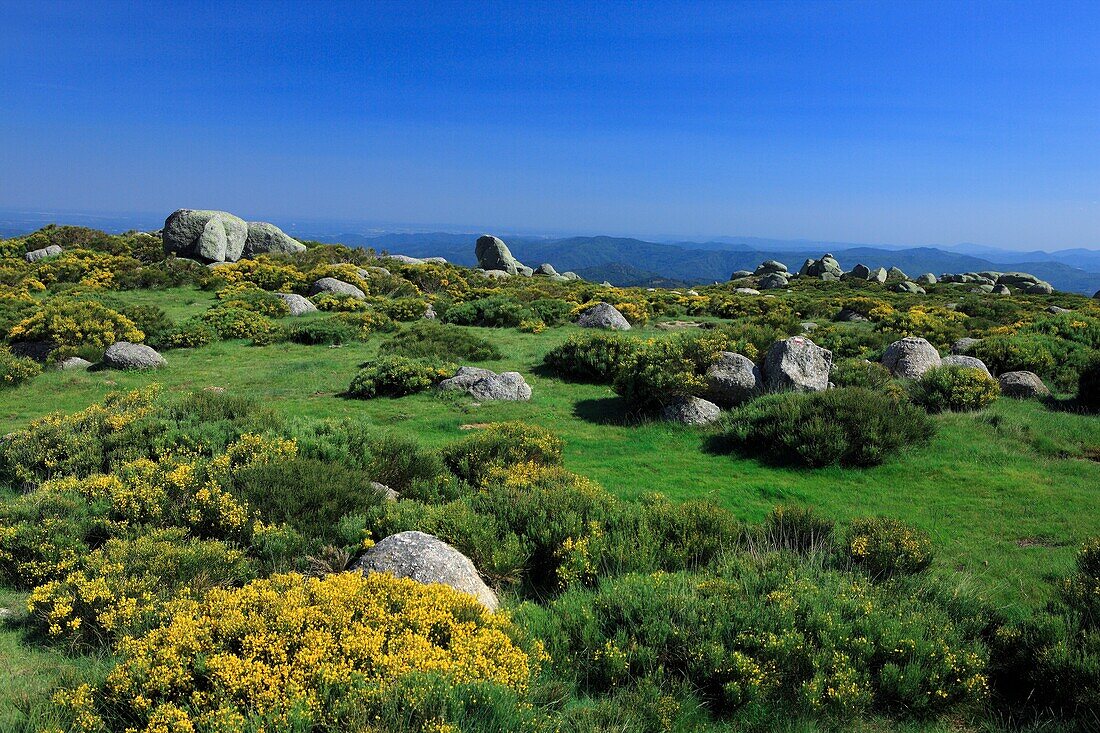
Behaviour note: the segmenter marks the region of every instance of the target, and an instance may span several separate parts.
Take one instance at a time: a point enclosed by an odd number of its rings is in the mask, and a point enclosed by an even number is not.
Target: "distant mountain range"
[[[677,287],[726,281],[734,270],[753,269],[765,259],[778,259],[796,271],[805,259],[832,252],[847,270],[859,262],[871,266],[897,266],[915,278],[918,274],[990,270],[1029,272],[1051,283],[1056,289],[1091,295],[1100,289],[1100,251],[1080,248],[1054,251],[1015,251],[967,243],[947,246],[907,247],[885,244],[864,244],[810,240],[785,240],[751,237],[722,237],[703,242],[657,242],[631,238],[596,236],[557,238],[513,235],[503,237],[517,258],[532,266],[548,261],[560,271],[572,270],[586,279],[626,286]],[[380,233],[386,230],[353,223],[290,222],[273,220],[293,236],[422,257],[438,255],[458,264],[476,266],[474,251],[475,233]],[[67,212],[29,212],[0,210],[0,238],[24,234],[52,222],[78,224],[116,233],[128,229],[158,229],[164,220],[154,214],[96,215]]]
[[[764,260],[778,259],[796,271],[806,258],[818,258],[827,251],[835,255],[846,270],[861,262],[871,267],[895,265],[913,277],[925,272],[936,274],[986,270],[1030,272],[1061,290],[1091,295],[1100,289],[1100,252],[1070,249],[1059,253],[992,251],[994,259],[935,247],[891,248],[844,243],[811,243],[770,240],[667,244],[628,238],[596,236],[553,239],[515,236],[506,240],[515,257],[532,266],[548,261],[560,271],[572,270],[589,280],[608,281],[618,285],[670,287],[726,281],[733,271],[752,270]],[[417,257],[440,256],[458,264],[475,266],[474,245],[476,235],[447,233],[366,235],[330,235],[332,241]],[[1064,262],[1072,256],[1093,266],[1095,272]]]

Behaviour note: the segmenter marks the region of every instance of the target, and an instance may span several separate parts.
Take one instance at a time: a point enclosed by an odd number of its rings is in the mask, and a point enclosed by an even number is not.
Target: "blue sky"
[[[593,233],[694,238],[732,235],[912,244],[969,242],[1020,248],[1100,247],[1100,3],[824,3],[391,3],[378,2],[149,3],[0,2],[0,206],[122,212],[209,207],[278,220],[338,219],[511,231]]]

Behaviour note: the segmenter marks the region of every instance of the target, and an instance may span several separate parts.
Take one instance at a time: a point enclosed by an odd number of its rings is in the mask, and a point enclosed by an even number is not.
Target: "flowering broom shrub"
[[[930,565],[933,557],[932,542],[927,533],[897,520],[885,518],[864,518],[855,520],[849,528],[845,544],[845,552],[851,560],[877,578],[899,575],[915,574]]]
[[[431,359],[414,359],[401,356],[384,355],[379,357],[360,369],[348,387],[347,396],[360,399],[369,399],[380,396],[398,397],[424,391],[453,375],[455,371],[454,365]]]
[[[14,355],[7,347],[0,346],[0,389],[17,386],[31,380],[41,372],[41,367],[31,359]]]
[[[560,376],[573,379],[598,383],[610,383],[616,372],[627,356],[636,346],[638,340],[614,334],[596,333],[589,333],[570,336],[566,341],[550,350],[544,357],[544,363]]]
[[[494,469],[522,464],[532,464],[540,466],[561,466],[564,445],[562,439],[540,426],[519,422],[506,422],[489,425],[446,447],[443,451],[444,463],[458,476],[474,486],[480,486],[487,480]]]
[[[49,301],[30,316],[11,328],[9,335],[10,341],[39,341],[51,343],[58,347],[57,356],[71,356],[80,348],[104,349],[117,341],[141,342],[145,335],[132,321],[114,310],[90,300],[54,299]]]
[[[74,720],[73,730],[158,733],[162,731],[345,730],[348,718],[362,719],[387,701],[387,691],[411,675],[437,675],[454,684],[481,682],[522,691],[537,668],[539,654],[529,654],[514,640],[515,632],[507,617],[489,612],[473,598],[442,585],[426,585],[381,574],[340,573],[319,579],[286,574],[255,581],[239,589],[212,589],[198,599],[181,599],[171,604],[169,621],[143,634],[123,639],[118,646],[120,660],[101,686],[83,685],[58,697]],[[420,730],[444,731],[439,720]]]
[[[1000,395],[999,383],[980,369],[954,366],[944,366],[931,368],[910,386],[910,394],[913,401],[931,412],[981,410],[993,403]]]

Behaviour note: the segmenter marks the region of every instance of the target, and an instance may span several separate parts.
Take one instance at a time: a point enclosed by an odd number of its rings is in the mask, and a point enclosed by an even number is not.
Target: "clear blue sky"
[[[334,218],[508,230],[679,236],[746,235],[906,244],[971,242],[1012,247],[1100,247],[1100,3],[863,3],[386,3],[0,2],[0,206],[126,212],[209,206],[277,220]]]

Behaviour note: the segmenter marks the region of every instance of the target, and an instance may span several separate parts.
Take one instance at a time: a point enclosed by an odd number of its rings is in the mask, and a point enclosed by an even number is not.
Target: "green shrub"
[[[1077,400],[1080,405],[1092,410],[1100,410],[1100,355],[1095,355],[1079,375],[1077,394]]]
[[[201,318],[193,318],[177,325],[166,337],[164,341],[165,345],[174,348],[196,348],[208,345],[218,339],[218,333]]]
[[[366,310],[358,312],[338,313],[335,318],[356,330],[358,339],[366,339],[373,333],[391,332],[397,329],[397,324],[386,315],[372,310]]]
[[[411,358],[439,359],[458,362],[494,360],[502,358],[503,354],[493,343],[471,331],[457,326],[448,325],[429,320],[423,320],[403,328],[393,337],[381,345],[380,353],[398,355]]]
[[[410,297],[398,297],[384,300],[376,306],[386,315],[396,321],[417,321],[423,318],[428,306],[428,302],[422,298]]]
[[[362,368],[352,381],[347,391],[348,396],[361,399],[368,399],[380,396],[398,397],[426,390],[454,374],[455,369],[453,365],[434,360],[424,359],[413,359],[401,356],[384,355],[379,357]]]
[[[41,373],[41,367],[38,363],[31,359],[14,355],[7,347],[0,346],[0,389],[14,387],[29,381]]]
[[[374,428],[356,421],[344,420],[340,421],[311,421],[298,427],[294,434],[302,456],[355,467],[361,470],[370,478],[400,492],[403,497],[412,498],[419,491],[424,491],[429,487],[444,487],[450,476],[438,452],[427,448],[414,439],[379,432]]]
[[[156,348],[165,345],[169,336],[175,329],[174,324],[163,309],[155,305],[123,305],[117,309],[122,315],[131,320],[140,331],[145,335],[144,342]]]
[[[296,343],[308,345],[332,345],[348,343],[357,339],[359,335],[356,329],[345,321],[327,318],[293,325],[288,332],[288,340]]]
[[[247,505],[259,511],[265,521],[275,524],[287,524],[309,539],[331,544],[339,538],[337,531],[341,519],[350,514],[361,514],[384,501],[383,493],[372,487],[370,478],[364,472],[338,463],[300,457],[282,461],[258,465],[244,469],[235,477],[234,490]]]
[[[839,388],[816,393],[789,393],[766,395],[731,413],[727,419],[726,441],[749,454],[771,462],[801,464],[812,467],[833,465],[850,466],[867,466],[879,464],[902,448],[926,441],[934,433],[934,424],[924,411],[913,405],[881,393],[858,388]]]
[[[531,302],[527,305],[534,313],[536,317],[548,326],[555,326],[570,322],[574,306],[573,303],[554,298],[541,298]]]
[[[910,385],[910,393],[912,400],[930,412],[981,410],[993,403],[1000,395],[999,383],[980,369],[960,366],[944,366],[930,369]]]
[[[589,333],[570,336],[566,341],[550,350],[544,357],[544,363],[558,375],[565,378],[598,383],[610,383],[618,369],[633,349],[637,348],[638,342],[634,339],[616,334],[602,333]]]
[[[652,410],[678,397],[702,394],[706,387],[699,364],[688,353],[685,340],[681,338],[664,338],[644,343],[629,351],[621,363],[613,382],[614,391],[642,410]]]
[[[279,330],[278,324],[267,317],[253,311],[234,307],[215,306],[202,315],[202,320],[216,332],[221,339],[261,339],[274,333]]]
[[[836,361],[828,378],[838,387],[855,387],[872,390],[885,391],[894,381],[889,370],[880,363],[860,358],[847,358]],[[816,344],[817,333],[814,336]]]
[[[444,312],[441,318],[444,322],[459,325],[491,327],[517,327],[522,321],[536,318],[532,309],[514,299],[504,296],[491,296],[451,306]]]
[[[821,551],[828,549],[833,535],[834,524],[832,520],[822,517],[811,507],[789,506],[776,506],[769,514],[762,527],[762,535],[768,549],[783,550],[804,554]]]
[[[557,466],[561,465],[564,443],[559,437],[542,427],[520,422],[505,422],[494,424],[474,432],[462,439],[445,447],[442,452],[443,458],[449,469],[462,479],[475,486],[481,486],[494,468],[530,463],[542,466]]]
[[[773,721],[782,716],[840,720],[886,714],[921,717],[978,711],[985,701],[987,660],[985,649],[941,607],[904,588],[876,584],[850,574],[819,570],[798,561],[773,556],[756,561],[740,557],[711,573],[634,574],[602,580],[595,590],[574,587],[544,608],[527,603],[515,613],[516,622],[545,643],[554,676],[573,685],[580,693],[601,694],[656,677],[664,684],[688,683],[719,716]]]
[[[245,286],[237,285],[218,291],[217,296],[221,302],[221,307],[245,310],[275,318],[289,315],[290,311],[289,305],[280,297],[257,286]]]
[[[875,578],[881,578],[899,575],[913,575],[929,566],[933,558],[932,540],[927,533],[898,520],[874,517],[855,520],[849,528],[844,546],[848,557]]]

